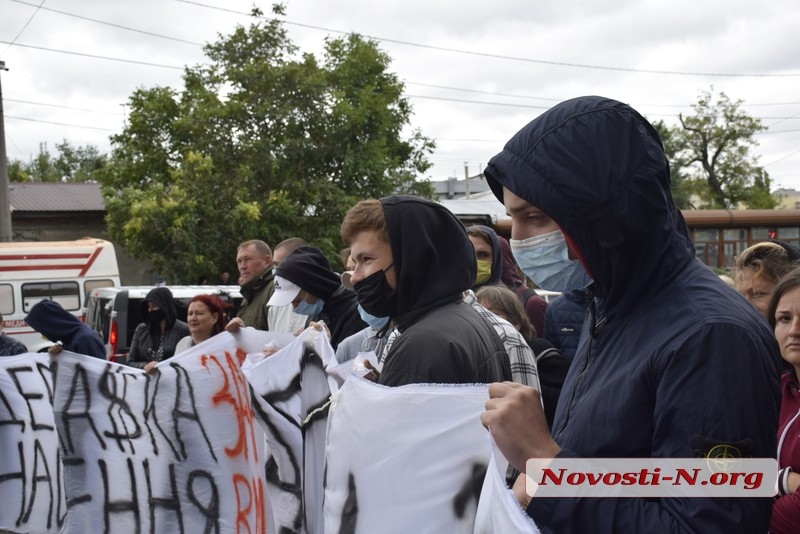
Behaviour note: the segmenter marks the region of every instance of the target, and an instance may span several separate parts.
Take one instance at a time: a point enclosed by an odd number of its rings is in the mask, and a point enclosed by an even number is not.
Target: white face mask
[[[565,292],[577,289],[583,289],[591,283],[591,279],[579,261],[569,259],[567,242],[563,234],[559,229],[558,230],[523,240],[509,240],[510,247],[516,261],[525,274],[533,280],[540,288],[552,291]]]

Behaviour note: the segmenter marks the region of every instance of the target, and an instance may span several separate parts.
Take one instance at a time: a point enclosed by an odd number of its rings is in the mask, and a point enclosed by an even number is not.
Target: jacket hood
[[[476,290],[485,285],[491,285],[500,283],[504,267],[504,263],[502,253],[499,237],[493,229],[483,225],[473,225],[468,228],[479,230],[490,239],[492,250],[492,259],[491,274],[488,281],[479,285],[474,285],[473,289]]]
[[[637,112],[626,104],[602,97],[590,96],[573,99],[559,104],[532,121],[510,139],[502,151],[490,160],[485,175],[496,197],[502,202],[504,186],[550,216],[571,240],[596,283],[591,289],[606,298],[606,313],[610,315],[617,304],[629,301],[631,307],[644,296],[654,292],[694,258],[694,248],[683,217],[674,204],[670,192],[669,167],[661,142],[654,128]]]
[[[399,317],[412,312],[421,312],[461,297],[462,292],[472,287],[477,273],[477,266],[474,248],[461,222],[445,207],[435,202],[412,196],[401,195],[381,198],[387,224],[394,265],[397,275],[396,299],[392,317]]]
[[[149,322],[148,301],[151,301],[158,305],[161,310],[165,312],[166,325],[166,329],[170,329],[177,319],[177,312],[172,293],[167,287],[156,287],[148,292],[145,298],[140,302],[140,315],[145,322]]]
[[[276,274],[290,281],[317,298],[326,301],[342,286],[340,276],[331,267],[327,258],[320,249],[310,246],[304,246],[296,249],[285,258],[276,269]]]
[[[48,339],[53,342],[61,341],[66,345],[70,345],[73,340],[81,331],[84,325],[78,318],[71,313],[67,311],[58,303],[52,300],[43,300],[33,306],[25,318],[25,322],[30,326]]]

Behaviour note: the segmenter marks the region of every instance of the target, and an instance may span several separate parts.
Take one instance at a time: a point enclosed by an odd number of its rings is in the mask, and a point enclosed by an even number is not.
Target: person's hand
[[[278,352],[280,349],[279,347],[270,345],[265,345],[262,350],[262,353],[267,357],[268,357]]]
[[[380,376],[380,371],[373,366],[369,360],[365,359],[364,362],[364,367],[371,370],[364,376],[364,378],[373,382],[377,384]]]
[[[526,461],[530,458],[553,458],[560,452],[560,448],[550,435],[545,415],[541,403],[539,392],[533,388],[512,382],[493,383],[489,387],[489,399],[485,405],[486,410],[481,416],[481,422],[489,430],[502,453],[518,471],[525,472]]]
[[[143,367],[144,371],[148,374],[152,374],[155,370],[157,365],[157,361],[150,361]]]
[[[788,488],[790,494],[795,494],[800,486],[800,473],[790,472],[788,479]]]
[[[54,356],[62,352],[63,351],[63,347],[61,343],[62,342],[57,342],[57,343],[51,346],[47,349],[48,353],[52,356]]]
[[[228,322],[225,328],[229,333],[234,334],[238,333],[240,329],[246,327],[244,322],[240,317],[235,317]]]
[[[324,328],[328,338],[332,337],[331,336],[330,331],[327,325],[323,322],[318,322],[312,321],[309,323],[309,327],[312,327],[321,333],[323,326]]]
[[[521,506],[526,510],[529,505],[531,500],[531,496],[526,493],[526,477],[524,473],[520,473],[514,483],[512,490],[515,497]]]

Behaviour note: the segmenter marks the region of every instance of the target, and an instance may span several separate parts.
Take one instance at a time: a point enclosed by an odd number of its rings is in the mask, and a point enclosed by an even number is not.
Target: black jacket
[[[502,201],[503,186],[542,210],[570,237],[592,279],[589,315],[559,400],[552,433],[564,457],[669,458],[713,457],[720,446],[743,457],[774,458],[780,396],[779,383],[780,355],[775,337],[755,308],[697,259],[686,224],[671,198],[669,166],[657,132],[641,115],[623,103],[599,97],[581,97],[555,106],[519,131],[491,161],[484,173],[495,195]],[[527,509],[543,532],[766,532],[769,526],[771,498],[544,498],[536,497]]]
[[[71,313],[67,311],[57,302],[50,300],[42,300],[33,306],[25,318],[26,323],[54,343],[60,341],[64,349],[73,352],[87,355],[106,360],[106,349],[101,337],[91,328]]]
[[[393,298],[391,315],[400,334],[387,353],[379,380],[382,384],[394,386],[412,383],[486,383],[511,379],[510,363],[500,338],[472,307],[463,302],[463,292],[472,287],[477,269],[474,249],[462,224],[444,206],[409,195],[381,198],[387,223],[397,283]]]

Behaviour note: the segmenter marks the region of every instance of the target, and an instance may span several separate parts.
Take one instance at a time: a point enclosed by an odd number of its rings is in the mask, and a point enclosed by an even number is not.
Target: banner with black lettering
[[[491,453],[485,430],[479,420],[488,396],[488,385],[413,385],[391,388],[372,383],[362,378],[351,377],[333,397],[330,409],[327,444],[327,466],[324,513],[327,532],[401,534],[427,532],[469,533],[473,531],[478,501]]]
[[[284,348],[266,359],[251,353],[242,368],[255,393],[257,418],[266,437],[266,473],[267,517],[273,532],[321,534],[325,531],[322,512],[325,451],[325,437],[329,398],[336,385],[335,380],[327,376],[325,369],[333,360],[334,352],[326,333],[309,328]],[[258,334],[243,332],[244,337],[239,341],[245,346],[260,346],[248,339]]]
[[[67,352],[60,354],[54,367],[54,401],[55,419],[63,449],[64,478],[68,509],[65,531],[103,533],[267,533],[264,470],[260,451],[264,441],[255,422],[249,386],[239,366],[246,356],[229,333],[223,333],[168,360],[159,363],[152,373]]]
[[[60,531],[66,516],[66,505],[53,411],[53,391],[49,354],[28,353],[9,357],[0,357],[0,530],[18,533],[55,533]]]
[[[506,474],[508,470],[509,464],[489,434],[486,435],[492,451],[492,455],[482,489],[476,517],[474,534],[514,533],[519,534],[539,534],[540,530],[532,519],[527,514],[506,484]]]

